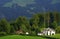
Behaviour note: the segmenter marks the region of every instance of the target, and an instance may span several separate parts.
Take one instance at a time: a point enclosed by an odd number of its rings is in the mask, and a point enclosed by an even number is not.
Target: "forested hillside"
[[[57,33],[60,33],[60,13],[58,12],[44,12],[46,13],[34,14],[29,20],[28,18],[24,16],[19,16],[16,20],[12,21],[14,20],[9,21],[5,18],[0,19],[0,35],[5,35],[12,34],[16,34],[16,32],[20,30],[20,32],[21,30],[24,35],[26,33],[24,32],[29,32],[31,36],[32,35],[36,35],[36,33],[40,32],[44,29],[42,28],[48,28],[49,27],[55,30],[56,30]]]

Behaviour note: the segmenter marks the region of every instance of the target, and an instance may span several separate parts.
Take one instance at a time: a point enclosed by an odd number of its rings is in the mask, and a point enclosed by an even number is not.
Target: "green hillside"
[[[0,39],[45,39],[45,38],[34,36],[25,36],[15,35],[12,35],[8,36],[0,37]]]
[[[28,36],[16,35],[12,35],[4,36],[0,37],[0,39],[60,39],[60,34],[57,34],[53,36]]]

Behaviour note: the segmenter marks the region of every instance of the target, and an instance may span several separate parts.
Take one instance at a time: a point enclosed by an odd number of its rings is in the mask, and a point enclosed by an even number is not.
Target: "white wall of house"
[[[38,33],[37,35],[44,35],[42,33]]]
[[[51,31],[51,35],[55,35],[55,31]]]
[[[47,35],[47,31],[43,31],[43,35]]]
[[[51,32],[49,31],[47,31],[47,35],[51,35]]]

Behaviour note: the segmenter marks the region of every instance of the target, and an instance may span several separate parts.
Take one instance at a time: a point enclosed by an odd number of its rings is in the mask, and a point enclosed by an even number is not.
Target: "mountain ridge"
[[[7,19],[12,19],[12,18],[14,19],[17,18],[18,16],[25,16],[29,18],[34,14],[35,14],[40,12],[47,12],[47,11],[57,11],[60,12],[60,8],[59,7],[60,7],[60,3],[59,2],[60,2],[60,0],[33,0],[33,1],[29,0],[29,2],[28,3],[26,3],[27,2],[27,0],[22,0],[22,4],[23,6],[20,6],[21,4],[19,3],[19,0],[17,1],[16,0],[13,0],[13,1],[15,1],[14,3],[12,3],[12,5],[9,5],[9,7],[8,6],[7,7],[5,6],[7,3],[11,2],[12,0],[0,0],[0,18],[6,17]],[[24,5],[25,2],[25,5]],[[15,3],[15,2],[17,2]],[[21,1],[21,0],[20,1]],[[20,4],[20,5],[19,4]]]

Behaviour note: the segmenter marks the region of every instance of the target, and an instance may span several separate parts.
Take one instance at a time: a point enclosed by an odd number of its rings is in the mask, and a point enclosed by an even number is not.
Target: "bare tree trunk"
[[[48,28],[50,25],[49,24],[50,18],[49,11],[48,13]]]
[[[45,23],[45,12],[44,15],[44,26],[46,26]]]

